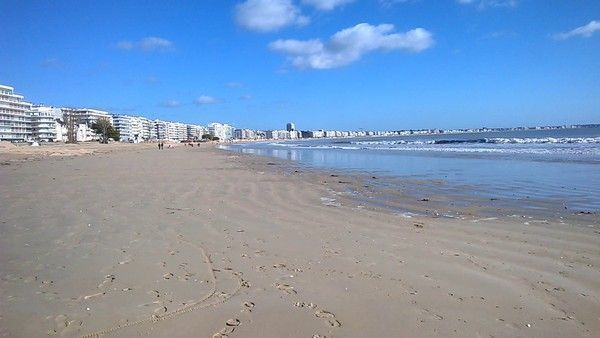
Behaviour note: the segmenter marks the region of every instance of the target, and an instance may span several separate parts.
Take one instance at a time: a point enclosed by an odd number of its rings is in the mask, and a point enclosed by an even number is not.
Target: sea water
[[[229,150],[295,161],[305,166],[394,177],[409,180],[418,180],[423,182],[443,180],[450,187],[470,187],[461,192],[484,197],[520,200],[527,199],[545,200],[569,209],[600,212],[600,127],[546,130],[528,130],[496,132],[373,137],[271,141],[226,146]]]

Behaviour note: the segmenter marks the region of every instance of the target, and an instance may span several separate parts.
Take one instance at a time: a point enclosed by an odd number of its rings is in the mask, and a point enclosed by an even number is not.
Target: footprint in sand
[[[244,301],[243,305],[245,308],[246,309],[250,312],[252,312],[252,309],[255,307],[255,303],[251,302],[247,302],[249,301],[245,302]]]
[[[289,294],[296,294],[297,292],[298,291],[294,290],[293,286],[291,286],[287,284],[275,283],[276,288]]]
[[[156,317],[157,315],[157,317],[163,314],[167,313],[168,310],[166,306],[163,306],[156,308],[153,312]]]
[[[223,328],[213,335],[213,338],[223,337],[227,337],[227,336],[235,331],[235,328],[241,324],[240,320],[238,319],[232,318],[234,319],[228,319],[225,324],[225,327]]]
[[[312,303],[313,302],[308,303],[302,302],[296,302],[294,305],[297,307],[301,307],[301,308],[305,307],[313,309],[316,308],[316,304]]]
[[[83,321],[79,320],[70,320],[70,318],[65,315],[61,314],[53,318],[52,317],[46,318],[50,320],[54,318],[54,328],[49,330],[48,335],[54,335],[59,334],[62,336],[68,335],[72,335],[75,333],[80,331],[83,325]]]
[[[315,311],[315,316],[319,318],[321,318],[327,320],[328,324],[333,327],[341,327],[341,322],[336,319],[334,314],[328,311],[324,310],[319,310]]]

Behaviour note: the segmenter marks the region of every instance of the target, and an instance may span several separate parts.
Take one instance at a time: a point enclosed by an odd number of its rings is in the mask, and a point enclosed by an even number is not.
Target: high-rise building
[[[286,129],[288,132],[295,131],[296,129],[295,124],[291,122],[286,124]]]
[[[108,112],[94,109],[85,109],[70,109],[66,110],[68,114],[72,114],[76,119],[78,126],[77,137],[77,141],[95,141],[100,139],[100,135],[96,134],[91,127],[94,123],[101,119],[107,120],[113,125],[113,118]]]
[[[209,134],[213,136],[213,137],[217,137],[221,140],[229,140],[234,138],[234,134],[235,128],[227,124],[215,123],[209,123],[208,128]]]
[[[62,129],[60,123],[58,122],[62,117],[62,110],[58,108],[42,106],[35,106],[29,111],[31,136],[32,140],[51,142],[62,140]]]
[[[23,101],[24,97],[14,93],[14,88],[9,86],[0,85],[0,140],[17,141],[27,141],[31,139],[31,129],[29,112],[31,108],[31,104]]]
[[[132,126],[134,117],[126,115],[113,115],[113,125],[115,129],[119,132],[121,142],[134,142],[134,139],[132,130]]]
[[[208,129],[206,127],[199,125],[194,125],[188,124],[187,127],[187,139],[190,140],[198,140],[202,139],[202,136],[208,133]]]

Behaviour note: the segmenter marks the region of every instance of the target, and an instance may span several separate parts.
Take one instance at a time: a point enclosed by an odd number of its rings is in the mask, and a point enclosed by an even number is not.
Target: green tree
[[[108,119],[98,119],[96,122],[92,123],[91,127],[96,134],[100,135],[100,143],[108,143],[108,139],[111,138],[116,141],[120,141],[120,135],[118,131],[114,128]]]
[[[204,134],[203,136],[202,134],[202,139],[205,140],[213,140],[213,136],[209,134]]]

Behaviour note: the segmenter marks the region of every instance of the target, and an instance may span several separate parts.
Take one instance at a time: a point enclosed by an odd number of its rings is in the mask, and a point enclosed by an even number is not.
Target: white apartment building
[[[266,134],[267,138],[278,139],[296,139],[301,138],[301,133],[297,131],[293,130],[294,131],[280,130],[270,130],[272,131],[267,131]]]
[[[156,120],[155,121],[156,138],[162,140],[168,140],[181,141],[187,139],[187,125],[182,123]]]
[[[170,139],[176,140],[179,141],[187,140],[188,139],[187,126],[186,124],[177,122],[170,122],[169,129],[170,134]]]
[[[100,119],[104,119],[108,120],[113,125],[113,118],[108,112],[94,109],[85,109],[69,109],[68,113],[72,114],[77,117],[77,122],[79,126],[77,134],[77,141],[95,141],[100,139],[100,136],[95,133],[91,127],[92,124],[96,122]],[[87,127],[83,127],[84,124]]]
[[[156,140],[157,138],[156,130],[154,121],[148,119],[143,117],[139,117],[140,122],[142,126],[142,139],[147,141],[150,140]]]
[[[24,97],[14,93],[14,88],[9,86],[0,85],[0,140],[15,141],[27,141],[31,139],[30,118],[28,112],[31,108],[31,104],[23,101]]]
[[[158,120],[154,120],[154,126],[156,137],[159,140],[163,140],[167,139],[167,122],[165,121]]]
[[[227,124],[215,123],[209,123],[208,128],[209,134],[213,136],[213,137],[217,137],[221,140],[226,140],[233,139],[234,135],[235,128]]]
[[[234,133],[234,137],[237,139],[257,139],[261,138],[261,135],[257,131],[249,129],[236,129]]]
[[[120,137],[120,141],[125,142],[134,142],[133,134],[132,129],[132,125],[134,117],[126,115],[113,115],[113,125],[115,129],[119,132]]]
[[[206,127],[199,125],[194,125],[188,124],[187,127],[187,139],[190,140],[198,140],[202,139],[202,136],[208,133],[208,129]]]
[[[58,141],[62,141],[62,135],[63,135],[61,123],[58,121],[62,119],[62,109],[58,108],[43,106],[33,106],[29,112],[31,127],[31,136],[33,140],[51,142]]]
[[[119,131],[121,142],[127,142],[138,143],[144,141],[150,140],[152,126],[151,121],[143,117],[124,115],[113,115],[113,124],[116,130]]]

